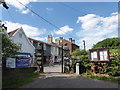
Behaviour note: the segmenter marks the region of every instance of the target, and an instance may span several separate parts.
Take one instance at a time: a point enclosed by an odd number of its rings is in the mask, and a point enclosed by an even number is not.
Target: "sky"
[[[95,44],[100,41],[106,38],[109,38],[118,37],[118,2],[38,2],[38,0],[27,0],[19,1],[22,3],[27,6],[33,11],[36,13],[37,13],[37,15],[36,15],[33,13],[28,9],[23,6],[15,0],[4,0],[6,1],[8,6],[9,6],[9,9],[6,9],[1,6],[0,7],[2,11],[2,21],[6,22],[6,26],[8,27],[8,32],[9,32],[18,28],[22,27],[28,37],[33,38],[37,40],[41,40],[42,41],[47,42],[47,36],[49,35],[53,35],[55,42],[55,38],[62,37],[65,39],[72,38],[75,40],[76,44],[80,46],[80,49],[83,49],[83,40],[85,40],[86,44],[86,48],[88,49],[92,48],[93,44]],[[38,15],[39,15],[39,17],[37,16]]]

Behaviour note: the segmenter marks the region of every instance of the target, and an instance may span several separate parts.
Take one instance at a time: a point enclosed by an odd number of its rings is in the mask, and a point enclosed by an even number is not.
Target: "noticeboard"
[[[110,61],[109,50],[108,48],[101,48],[97,49],[92,49],[88,50],[90,51],[90,61]]]
[[[16,68],[25,67],[29,67],[29,64],[30,58],[19,58],[17,59],[16,60]]]
[[[16,62],[15,64],[16,59],[14,58],[8,58],[6,61],[6,67],[9,68],[16,68]]]

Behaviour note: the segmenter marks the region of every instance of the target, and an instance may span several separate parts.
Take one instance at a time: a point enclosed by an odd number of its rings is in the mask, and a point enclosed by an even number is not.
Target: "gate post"
[[[65,44],[64,48],[63,46],[64,50],[64,55],[63,53],[64,59],[63,57],[64,61],[64,73],[69,73],[70,69],[70,58],[69,47],[68,49],[67,44]]]
[[[39,72],[41,72],[42,74],[43,70],[43,66],[44,54],[43,43],[40,43],[37,49],[36,50],[36,55],[35,53],[36,59],[36,61],[39,68]]]

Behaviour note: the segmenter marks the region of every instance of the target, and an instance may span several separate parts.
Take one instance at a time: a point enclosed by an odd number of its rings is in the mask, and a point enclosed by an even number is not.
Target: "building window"
[[[46,44],[44,44],[44,50],[46,50]]]
[[[22,44],[19,43],[18,46],[19,46],[19,50],[22,50]]]

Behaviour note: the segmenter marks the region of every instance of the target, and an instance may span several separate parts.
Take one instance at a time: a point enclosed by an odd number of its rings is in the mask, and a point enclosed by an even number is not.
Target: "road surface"
[[[73,74],[61,74],[60,71],[61,73],[60,69],[61,71],[61,66],[57,65],[56,65],[53,67],[46,66],[44,69],[45,73],[41,74],[40,75],[37,80],[33,82],[23,86],[20,88],[118,88],[118,84],[116,83],[109,82],[105,81],[97,80],[88,79],[80,76],[77,76]]]

